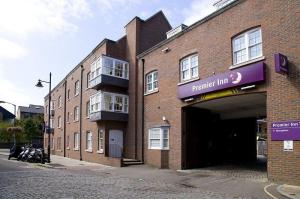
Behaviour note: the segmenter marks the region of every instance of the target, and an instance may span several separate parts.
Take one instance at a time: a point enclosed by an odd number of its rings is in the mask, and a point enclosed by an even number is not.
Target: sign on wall
[[[300,121],[285,121],[281,122],[273,122],[271,125],[271,139],[272,141],[285,140],[300,140]]]
[[[286,56],[279,53],[278,53],[274,55],[275,67],[276,74],[277,73],[284,74],[288,74],[288,60]]]
[[[251,83],[259,82],[265,80],[265,68],[263,62],[260,62],[247,66],[225,73],[217,75],[212,76],[208,78],[185,84],[178,87],[178,97],[181,99],[198,95],[211,92],[244,85]]]

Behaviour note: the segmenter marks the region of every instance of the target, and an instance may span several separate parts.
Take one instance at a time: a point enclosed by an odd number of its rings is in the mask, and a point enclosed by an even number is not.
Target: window
[[[90,114],[90,102],[89,100],[86,104],[86,117],[89,118]]]
[[[52,137],[51,139],[50,146],[53,151],[54,149],[54,138]]]
[[[79,93],[79,81],[76,81],[75,84],[75,89],[74,94],[76,97]]]
[[[67,135],[66,140],[66,147],[68,150],[70,146],[70,142],[69,135]]]
[[[121,78],[128,79],[129,67],[128,63],[124,61],[116,59],[109,57],[103,56],[99,58],[91,64],[91,71],[90,80],[94,79],[97,77],[102,74],[113,76]]]
[[[87,88],[89,88],[89,82],[91,78],[91,73],[89,71],[87,74]]]
[[[45,115],[48,114],[48,106],[46,104],[46,109],[45,107],[46,112]]]
[[[119,112],[123,110],[123,97],[121,96],[115,96],[114,110],[117,112]]]
[[[59,96],[58,101],[58,106],[60,109],[62,105],[61,96]]]
[[[94,95],[90,98],[90,113],[92,112],[96,112],[100,111],[101,106],[100,108],[101,93],[98,93]]]
[[[262,43],[261,28],[256,28],[237,36],[232,40],[233,52],[233,64],[237,64],[251,60],[262,56]]]
[[[98,151],[99,153],[103,153],[104,151],[104,131],[103,130],[99,130],[98,133]]]
[[[57,127],[60,128],[61,128],[61,116],[58,116],[58,120]]]
[[[61,137],[58,137],[57,140],[57,150],[61,150]]]
[[[70,89],[68,89],[67,94],[67,98],[69,101],[70,97]]]
[[[79,133],[74,133],[74,150],[79,150]]]
[[[68,111],[67,116],[67,122],[71,121],[69,120],[70,118],[70,113]]]
[[[185,81],[199,77],[198,76],[198,55],[192,55],[185,58],[180,61],[181,81]]]
[[[74,121],[79,121],[79,107],[77,106],[75,107],[74,108]]]
[[[51,101],[50,104],[50,110],[54,110],[55,106],[54,101]]]
[[[158,90],[158,72],[156,71],[154,71],[146,75],[146,91],[147,93],[150,92]]]
[[[86,136],[86,148],[87,150],[92,151],[92,133],[93,132],[87,131]]]
[[[167,127],[162,127],[160,128],[155,128],[149,129],[149,139],[148,148],[151,149],[169,149],[169,128]]]
[[[52,117],[50,120],[50,128],[54,128],[54,119]]]

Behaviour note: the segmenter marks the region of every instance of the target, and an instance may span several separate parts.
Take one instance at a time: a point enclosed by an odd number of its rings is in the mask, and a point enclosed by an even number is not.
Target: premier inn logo
[[[241,82],[242,78],[242,74],[239,72],[234,72],[236,73],[231,73],[230,76],[230,78],[233,84],[237,84]]]

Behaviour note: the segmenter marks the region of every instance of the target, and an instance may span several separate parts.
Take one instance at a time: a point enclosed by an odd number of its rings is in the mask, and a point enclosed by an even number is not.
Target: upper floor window
[[[70,117],[70,113],[68,111],[67,113],[67,122],[69,122]]]
[[[196,54],[189,56],[185,58],[180,61],[180,70],[181,82],[186,81],[195,78],[199,77],[198,76],[198,55],[194,55]]]
[[[58,102],[58,107],[60,108],[62,105],[61,95],[60,97],[59,95]]]
[[[251,60],[262,56],[262,43],[261,28],[255,28],[239,35],[234,38],[233,38],[232,42],[233,50],[233,64],[237,64]]]
[[[55,106],[54,101],[51,101],[50,104],[50,110],[54,110]]]
[[[79,94],[79,80],[75,82],[75,89],[74,94],[75,96]]]
[[[96,78],[97,77],[102,74],[113,76],[121,78],[128,79],[129,71],[129,66],[128,62],[105,56],[101,56],[103,57],[100,57],[91,64],[91,73],[90,78],[91,80]]]
[[[70,97],[70,89],[68,89],[67,94],[67,98],[69,101]]]
[[[91,73],[89,71],[87,74],[87,88],[89,88],[89,82],[91,78]]]
[[[156,71],[154,71],[146,75],[146,91],[147,93],[150,92],[158,90],[158,72]]]
[[[60,128],[61,128],[61,124],[62,120],[61,122],[61,116],[58,116],[58,122],[57,127]]]
[[[77,106],[75,107],[74,108],[74,121],[79,121],[79,107]]]
[[[86,117],[89,117],[90,115],[90,102],[89,100],[86,104]]]

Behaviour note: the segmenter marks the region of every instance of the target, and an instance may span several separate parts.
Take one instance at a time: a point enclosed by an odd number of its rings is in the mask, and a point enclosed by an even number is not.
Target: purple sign
[[[271,139],[272,141],[281,140],[300,140],[300,121],[286,121],[282,122],[275,122],[271,124]]]
[[[287,57],[279,53],[278,53],[274,55],[275,65],[275,69],[276,73],[284,74],[288,74],[288,61]]]
[[[220,90],[235,87],[265,80],[265,68],[263,62],[259,62],[254,64],[244,67],[225,73],[219,75],[215,75],[205,79],[197,81],[182,85],[178,87],[178,97],[181,99],[206,93]]]

